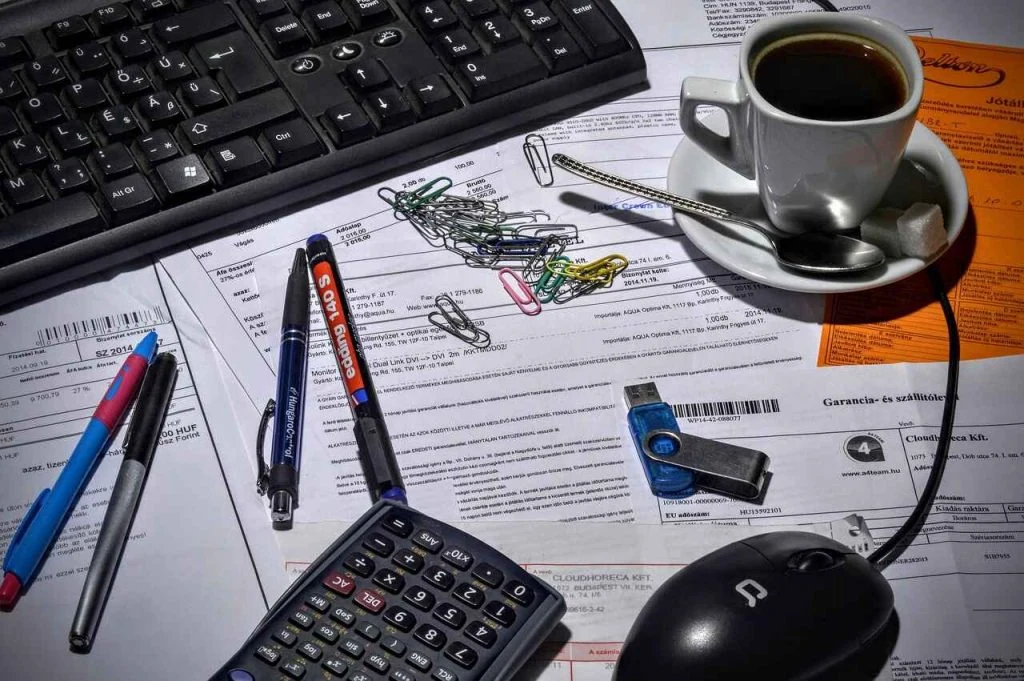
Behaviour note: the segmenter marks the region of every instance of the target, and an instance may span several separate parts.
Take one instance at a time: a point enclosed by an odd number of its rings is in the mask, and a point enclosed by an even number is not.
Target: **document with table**
[[[205,678],[227,660],[289,583],[369,505],[343,385],[313,289],[299,503],[290,532],[274,532],[266,499],[257,495],[256,439],[261,413],[275,390],[281,313],[295,250],[320,231],[334,246],[412,506],[489,542],[564,593],[570,610],[520,679],[608,681],[630,624],[651,592],[680,568],[721,545],[771,529],[803,529],[869,550],[889,538],[916,504],[935,451],[945,387],[945,332],[937,304],[914,305],[930,294],[921,277],[870,292],[824,296],[783,291],[748,280],[717,265],[684,237],[669,207],[585,182],[555,168],[552,186],[541,186],[524,153],[525,137],[624,177],[662,189],[679,138],[679,85],[686,74],[734,77],[738,41],[753,22],[770,14],[814,9],[806,0],[775,2],[628,3],[617,3],[644,46],[651,88],[477,150],[437,161],[253,228],[197,243],[0,315],[0,554],[37,493],[51,483],[124,356],[151,329],[178,361],[179,375],[164,431],[94,649],[88,657],[69,653],[66,635],[120,462],[123,430],[99,465],[39,576],[13,613],[0,613],[0,661],[28,678],[125,679],[143,667],[153,679]],[[975,226],[959,254],[971,262],[953,292],[965,349],[949,465],[926,527],[886,574],[894,589],[901,634],[883,679],[1024,679],[1024,460],[1020,383],[1024,380],[1020,181],[1021,117],[1019,72],[1003,69],[1004,87],[983,108],[930,82],[919,118],[952,147],[967,174]],[[381,196],[448,177],[451,194],[494,203],[538,228],[570,230],[577,236],[565,254],[583,261],[621,253],[631,264],[607,287],[525,317],[502,289],[496,274],[429,242]],[[625,385],[653,381],[685,432],[765,452],[773,475],[763,504],[753,504],[707,493],[670,501],[652,496],[626,423]],[[967,10],[951,0],[871,1],[839,9],[889,18],[914,36],[923,57],[993,65],[1001,50],[937,40],[962,40],[1021,48],[1023,26],[1013,2],[986,0]],[[450,296],[492,339],[485,348],[462,342],[427,320],[441,295]],[[851,324],[861,311],[905,304],[906,312],[873,324]],[[1004,51],[1016,70],[1024,67],[1020,49]]]

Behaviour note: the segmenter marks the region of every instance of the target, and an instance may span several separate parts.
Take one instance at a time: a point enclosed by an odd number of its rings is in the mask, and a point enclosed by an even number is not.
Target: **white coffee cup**
[[[752,26],[741,45],[738,82],[688,76],[682,84],[680,118],[684,133],[709,154],[743,176],[756,181],[762,203],[774,226],[791,234],[812,230],[836,232],[855,228],[876,207],[896,172],[910,136],[921,100],[924,80],[921,63],[914,45],[898,26],[876,18],[836,13],[807,13],[770,18]],[[881,47],[903,71],[906,97],[902,105],[888,114],[859,120],[841,121],[803,118],[784,111],[766,100],[754,87],[753,61],[783,39],[808,34],[854,36]],[[722,109],[728,118],[729,133],[721,136],[696,119],[697,106],[708,105]]]

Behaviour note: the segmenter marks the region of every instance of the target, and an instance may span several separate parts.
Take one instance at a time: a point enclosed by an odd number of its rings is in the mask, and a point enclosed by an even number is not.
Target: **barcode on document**
[[[42,346],[111,333],[157,324],[167,323],[168,319],[163,307],[158,305],[152,308],[146,308],[78,320],[44,328],[37,331],[38,345]]]
[[[780,413],[780,408],[778,398],[767,398],[765,399],[675,404],[670,405],[676,418],[689,418],[719,416],[754,415],[759,414]]]

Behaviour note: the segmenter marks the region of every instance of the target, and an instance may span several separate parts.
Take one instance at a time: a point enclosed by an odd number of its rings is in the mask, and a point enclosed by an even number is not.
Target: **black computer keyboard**
[[[645,62],[633,34],[609,0],[133,0],[126,2],[17,0],[0,8],[0,304],[158,249],[230,226],[248,224],[313,198],[491,137],[498,132],[572,110],[584,103],[645,83]]]

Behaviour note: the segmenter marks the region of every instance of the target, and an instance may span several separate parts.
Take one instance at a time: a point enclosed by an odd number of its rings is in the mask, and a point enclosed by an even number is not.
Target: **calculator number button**
[[[444,655],[466,669],[471,669],[476,663],[478,659],[477,653],[471,648],[465,644],[459,641],[453,641],[444,652]]]
[[[438,553],[441,549],[443,545],[442,539],[438,536],[426,530],[421,530],[413,536],[412,541],[419,546],[432,553]]]
[[[404,594],[403,599],[404,600],[420,610],[429,611],[437,600],[434,595],[421,587],[414,586]]]
[[[534,601],[534,595],[533,591],[520,582],[512,580],[506,584],[502,591],[505,595],[524,606],[528,606]]]
[[[347,557],[343,564],[357,574],[364,577],[368,577],[375,570],[375,564],[370,558],[361,553],[357,552]]]
[[[489,648],[493,646],[497,639],[497,631],[479,621],[474,621],[470,623],[465,632],[468,638],[484,647]]]
[[[342,573],[335,571],[331,571],[323,581],[323,586],[342,596],[349,596],[355,589],[356,584],[354,580]]]
[[[515,621],[515,613],[511,607],[497,601],[490,601],[483,610],[484,614],[505,627],[510,627]]]
[[[484,594],[482,590],[468,583],[460,583],[452,593],[455,598],[474,608],[479,608],[484,603]]]
[[[480,563],[472,572],[472,576],[489,586],[496,587],[500,586],[504,579],[502,572],[493,566],[486,563]]]
[[[397,629],[403,632],[409,632],[416,623],[415,618],[410,612],[398,606],[393,606],[384,613],[383,617],[384,621],[393,626]]]
[[[444,591],[446,591],[451,588],[454,582],[454,575],[441,567],[434,566],[427,569],[423,576],[426,581]]]
[[[444,561],[461,570],[467,570],[472,564],[474,559],[473,556],[463,549],[456,547],[449,547],[442,552],[441,557]]]
[[[447,641],[446,635],[441,631],[435,627],[429,624],[423,624],[414,632],[414,637],[426,645],[436,650],[441,649]]]
[[[420,572],[424,565],[424,560],[420,555],[408,549],[400,549],[392,558],[392,562],[399,567],[404,569],[411,573],[415,574]]]
[[[449,626],[456,629],[460,628],[466,619],[465,613],[457,607],[447,604],[441,604],[433,613],[434,617]]]
[[[381,595],[374,591],[366,589],[361,589],[355,597],[354,601],[370,612],[377,614],[384,608],[386,604],[384,599]]]

